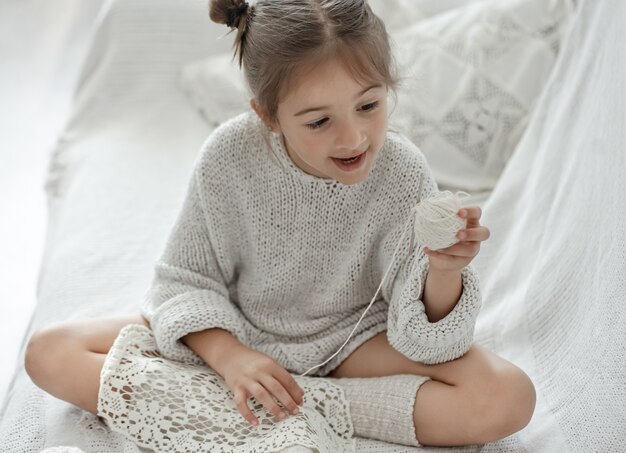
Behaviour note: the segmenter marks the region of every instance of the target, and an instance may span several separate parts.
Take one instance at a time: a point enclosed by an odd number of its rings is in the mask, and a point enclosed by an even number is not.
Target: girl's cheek
[[[375,127],[376,133],[376,139],[378,148],[382,147],[385,140],[388,126],[387,119],[386,115],[384,115],[379,119]]]
[[[310,138],[307,142],[307,149],[316,154],[319,155],[323,154],[329,150],[328,146],[329,141],[327,136],[329,132],[323,133],[316,134],[316,135]]]

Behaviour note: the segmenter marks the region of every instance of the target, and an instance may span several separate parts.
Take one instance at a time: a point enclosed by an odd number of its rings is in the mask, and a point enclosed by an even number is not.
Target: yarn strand
[[[322,363],[311,368],[299,376],[305,376],[311,371],[324,365],[336,356],[347,344],[365,315],[374,302],[383,285],[392,266],[397,253],[406,233],[407,227],[412,219],[414,220],[414,230],[416,242],[433,250],[447,247],[457,242],[456,232],[466,225],[466,221],[456,215],[461,205],[461,199],[458,195],[471,196],[464,192],[460,191],[455,194],[449,191],[437,192],[427,199],[419,202],[411,211],[411,215],[405,225],[400,239],[392,255],[391,261],[373,297],[342,346],[331,356]],[[420,183],[419,193],[421,193],[423,179]]]
[[[331,356],[324,362],[309,369],[299,376],[304,376],[311,371],[324,365],[336,356],[344,347],[348,342],[354,333],[356,329],[365,315],[376,299],[376,297],[381,289],[384,282],[394,262],[395,256],[403,240],[406,233],[407,227],[410,224],[411,218],[406,222],[403,233],[400,239],[392,256],[391,261],[385,273],[377,290],[369,304],[359,319],[351,332],[348,337],[340,348]]]

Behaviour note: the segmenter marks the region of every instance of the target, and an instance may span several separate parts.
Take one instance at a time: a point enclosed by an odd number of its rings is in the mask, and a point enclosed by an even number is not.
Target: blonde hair
[[[397,77],[389,40],[384,24],[373,12],[365,0],[261,0],[251,7],[243,0],[210,0],[210,17],[214,22],[225,24],[237,32],[234,44],[234,54],[243,70],[249,87],[258,105],[266,111],[270,121],[275,121],[279,102],[289,90],[297,76],[321,61],[337,57],[361,83],[382,82],[394,93],[397,85]]]

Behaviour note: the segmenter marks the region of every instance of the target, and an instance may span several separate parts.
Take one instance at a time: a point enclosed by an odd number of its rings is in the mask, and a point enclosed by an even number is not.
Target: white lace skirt
[[[106,358],[102,371],[98,402],[98,414],[110,428],[132,438],[138,445],[158,451],[179,452],[276,452],[293,445],[299,445],[320,451],[354,452],[353,430],[348,405],[341,387],[319,378],[294,376],[305,393],[299,413],[280,420],[267,412],[265,408],[252,397],[252,411],[260,423],[255,427],[249,424],[236,408],[233,394],[219,375],[208,366],[192,365],[162,358],[151,330],[138,324],[130,324],[121,330]]]

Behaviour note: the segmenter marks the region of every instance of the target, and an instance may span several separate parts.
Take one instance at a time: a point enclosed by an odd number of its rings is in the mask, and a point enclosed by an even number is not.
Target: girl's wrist
[[[428,274],[435,274],[436,277],[440,279],[450,279],[457,278],[458,275],[460,275],[460,270],[454,269],[448,269],[436,268],[431,265],[428,270]]]
[[[429,269],[426,279],[422,301],[425,307],[426,314],[430,322],[436,322],[442,319],[450,313],[459,301],[463,289],[462,278],[460,270],[443,270]]]
[[[224,377],[227,366],[229,360],[236,356],[239,351],[249,349],[244,345],[238,342],[232,343],[230,342],[219,348],[213,355],[209,364],[209,366],[215,370],[220,376]]]
[[[189,334],[182,338],[182,341],[208,364],[212,368],[216,371],[221,374],[219,370],[222,368],[222,364],[234,348],[239,346],[244,347],[237,339],[237,338],[228,331],[220,328],[212,328],[203,331],[195,332]]]

